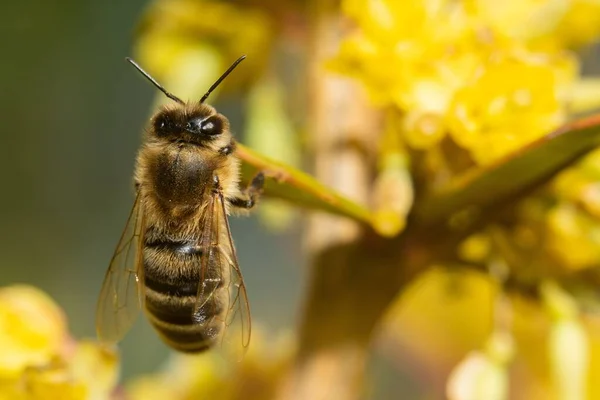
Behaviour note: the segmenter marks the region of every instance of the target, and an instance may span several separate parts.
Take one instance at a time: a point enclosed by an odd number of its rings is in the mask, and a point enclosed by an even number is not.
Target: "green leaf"
[[[368,209],[356,203],[324,185],[311,176],[292,167],[259,154],[238,143],[236,154],[242,161],[242,181],[249,182],[257,172],[263,171],[267,177],[264,190],[265,195],[288,200],[296,205],[346,216],[365,223],[371,224],[371,214]]]
[[[550,179],[556,174],[596,148],[600,143],[600,114],[572,122],[541,138],[501,161],[454,180],[451,184],[417,201],[414,208],[414,222],[420,225],[429,226],[446,222],[449,216],[464,212],[473,216],[471,223],[479,217],[493,215],[494,210],[529,193]]]

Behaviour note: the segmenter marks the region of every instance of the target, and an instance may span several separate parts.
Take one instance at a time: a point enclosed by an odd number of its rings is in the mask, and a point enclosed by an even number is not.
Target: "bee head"
[[[198,103],[186,103],[176,96],[166,90],[134,61],[130,58],[126,58],[140,73],[169,98],[175,101],[175,105],[171,107],[165,107],[153,117],[151,135],[158,139],[167,140],[171,142],[188,143],[206,146],[209,142],[216,142],[216,145],[230,141],[229,121],[222,115],[217,113],[212,106],[204,104],[208,97],[229,74],[244,60],[246,56],[241,56],[219,77],[202,97]],[[224,138],[224,140],[215,140],[218,138]]]
[[[184,107],[179,106],[171,107],[167,107],[160,111],[153,117],[151,133],[157,138],[167,140],[173,142],[180,142],[201,145],[206,145],[224,136],[229,136],[229,122],[224,116],[216,112],[213,107],[205,104],[191,104]]]

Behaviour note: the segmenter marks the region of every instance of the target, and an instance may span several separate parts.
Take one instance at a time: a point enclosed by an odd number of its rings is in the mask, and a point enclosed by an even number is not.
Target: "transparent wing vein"
[[[235,325],[234,332],[241,333],[241,344],[246,349],[250,341],[251,325],[250,312],[245,284],[243,280],[231,234],[226,212],[225,202],[222,193],[218,191],[212,195],[203,216],[202,223],[202,235],[199,241],[199,245],[202,249],[202,256],[199,287],[194,312],[194,319],[200,323],[207,323],[207,314],[213,320],[209,321],[214,323],[214,318],[221,318],[222,327],[225,331],[225,337],[229,333],[231,324]],[[225,311],[216,315],[209,315],[215,307]],[[225,288],[226,293],[215,286],[215,282],[221,282],[221,288]]]
[[[96,321],[97,334],[100,340],[108,342],[118,342],[131,327],[143,306],[143,298],[142,294],[143,280],[142,253],[144,218],[140,204],[140,198],[138,194],[123,232],[109,266],[102,286],[97,306]]]

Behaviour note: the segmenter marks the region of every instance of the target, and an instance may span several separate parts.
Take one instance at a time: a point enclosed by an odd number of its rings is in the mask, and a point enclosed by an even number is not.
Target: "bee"
[[[247,293],[238,262],[227,216],[236,209],[248,210],[254,206],[262,189],[265,175],[258,173],[244,191],[239,187],[239,162],[235,155],[236,143],[231,133],[228,119],[205,102],[209,95],[246,56],[242,56],[213,84],[199,101],[185,102],[167,91],[134,61],[126,58],[138,71],[174,103],[160,108],[152,117],[137,157],[134,178],[136,196],[131,212],[105,276],[97,306],[96,325],[98,337],[105,342],[117,342],[126,334],[142,308],[164,342],[175,350],[188,353],[198,353],[213,347],[236,316],[241,320],[242,345],[247,348],[250,338],[251,324]]]

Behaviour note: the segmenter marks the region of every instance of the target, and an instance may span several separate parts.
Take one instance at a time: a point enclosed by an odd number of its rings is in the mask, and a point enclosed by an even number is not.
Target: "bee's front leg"
[[[232,197],[227,199],[230,205],[237,208],[247,209],[251,209],[255,205],[258,198],[261,193],[264,183],[264,173],[259,171],[254,177],[248,186],[240,196]]]

